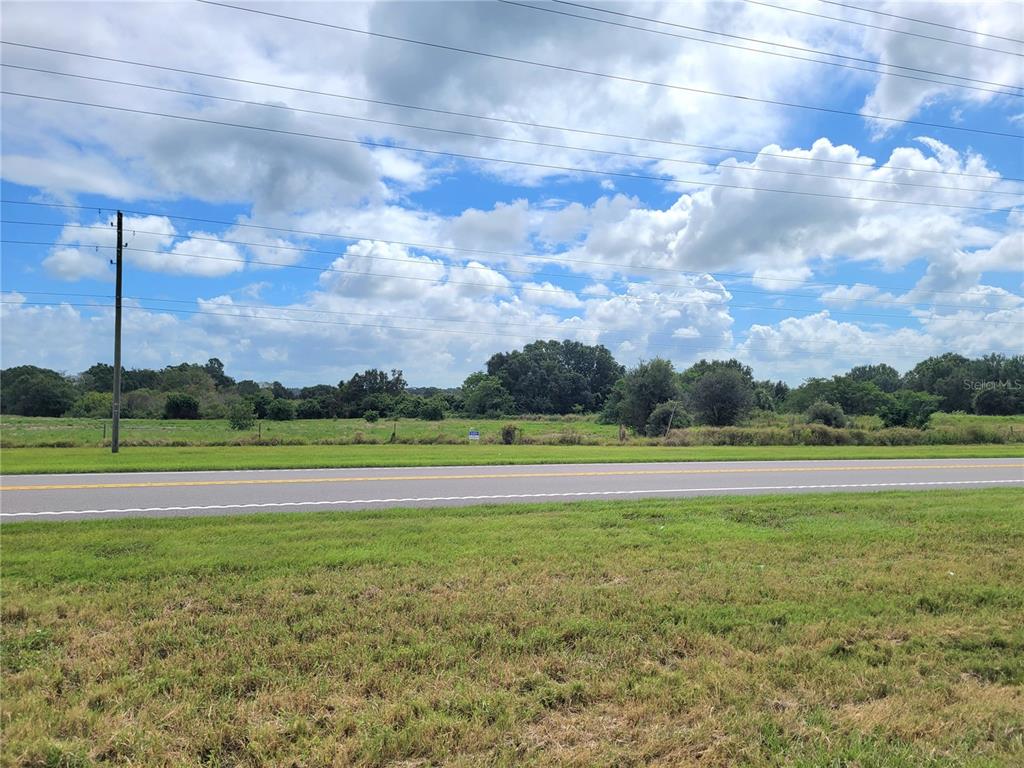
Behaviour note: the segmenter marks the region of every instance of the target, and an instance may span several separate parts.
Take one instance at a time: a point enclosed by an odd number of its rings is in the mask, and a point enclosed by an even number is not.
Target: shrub
[[[317,419],[326,418],[327,414],[320,400],[310,398],[304,400],[298,401],[296,408],[296,417],[299,419]]]
[[[832,428],[842,428],[847,426],[847,419],[841,406],[833,403],[822,400],[818,400],[811,405],[806,411],[805,418],[808,423],[820,423]]]
[[[440,421],[445,418],[446,402],[441,396],[435,396],[424,400],[419,404],[417,416],[421,419],[429,421]]]
[[[126,418],[159,418],[163,415],[167,397],[165,393],[149,389],[143,388],[124,393],[122,397],[122,416]]]
[[[252,428],[255,422],[255,414],[251,402],[241,399],[229,405],[227,412],[227,417],[231,428],[235,430],[247,430]]]
[[[660,404],[653,410],[646,423],[646,434],[650,437],[665,437],[671,428],[684,428],[690,426],[691,420],[683,402],[678,400],[671,400]]]
[[[519,429],[516,424],[508,423],[501,427],[501,439],[503,444],[510,445],[517,442],[519,435]]]
[[[195,397],[186,393],[178,392],[168,393],[164,408],[164,419],[196,419],[200,418],[199,402]]]
[[[973,401],[974,413],[981,415],[1012,415],[1021,411],[1024,400],[1015,392],[1006,387],[994,387],[981,388],[974,396]]]
[[[895,392],[879,410],[879,415],[886,427],[906,427],[922,429],[926,426],[932,413],[938,410],[940,397],[922,392],[905,390]]]
[[[74,417],[103,418],[110,417],[112,413],[112,393],[91,391],[78,398],[69,410],[67,415]],[[122,411],[124,410],[122,402]]]
[[[378,421],[380,417],[380,413],[376,410],[366,410],[363,415],[364,420],[369,423],[373,423]]]
[[[279,398],[273,400],[267,408],[267,418],[276,421],[283,421],[295,419],[296,410],[293,402],[290,400]]]

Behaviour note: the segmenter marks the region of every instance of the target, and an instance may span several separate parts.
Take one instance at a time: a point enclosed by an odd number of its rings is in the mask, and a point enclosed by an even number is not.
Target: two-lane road
[[[727,462],[384,468],[6,476],[0,482],[0,518],[3,522],[145,516],[156,517],[310,510],[435,506],[585,499],[667,498],[703,495],[1016,486],[1024,487],[1024,461],[1017,459],[962,459],[930,460],[904,460]]]

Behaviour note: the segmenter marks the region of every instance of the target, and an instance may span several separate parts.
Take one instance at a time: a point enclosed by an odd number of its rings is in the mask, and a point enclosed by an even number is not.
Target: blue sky
[[[793,6],[981,45],[985,50],[739,3],[600,5],[624,13],[956,76],[971,89],[746,52],[495,3],[260,4],[250,7],[377,32],[644,80],[855,112],[850,116],[744,101],[476,57],[197,3],[6,3],[4,40],[223,76],[213,78],[10,45],[2,46],[4,91],[288,131],[276,133],[8,95],[2,96],[2,366],[34,363],[74,373],[111,357],[112,210],[126,210],[124,364],[149,367],[219,356],[234,376],[296,385],[338,381],[365,367],[402,368],[413,385],[455,385],[493,354],[542,337],[605,343],[624,364],[663,355],[682,367],[702,357],[740,357],[760,376],[798,381],[868,362],[889,362],[902,371],[930,353],[1022,353],[1024,241],[1021,230],[1024,168],[1021,139],[977,132],[1024,134],[1024,45],[807,2]],[[1018,4],[913,4],[914,17],[1024,40],[1024,17]],[[565,6],[548,7],[677,33],[680,28]],[[487,135],[483,138],[345,119],[339,114]],[[519,161],[487,162],[383,148],[401,146]],[[484,120],[369,103],[383,101],[500,119]],[[526,144],[522,140],[603,150],[612,154]],[[137,85],[221,96],[212,100]],[[362,139],[362,145],[293,135]],[[881,4],[878,8],[906,14],[907,4]],[[918,123],[872,121],[874,114]],[[578,130],[538,128],[502,119]]]

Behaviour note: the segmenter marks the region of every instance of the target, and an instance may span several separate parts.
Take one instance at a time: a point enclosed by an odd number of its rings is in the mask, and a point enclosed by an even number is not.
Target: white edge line
[[[625,495],[713,493],[755,491],[818,490],[854,488],[879,488],[1000,484],[1021,484],[1019,479],[993,479],[989,480],[933,481],[881,483],[858,483],[807,485],[721,487],[590,491],[569,492],[419,497],[256,503],[219,505],[129,508],[98,510],[76,510],[0,513],[0,518],[78,515],[105,515],[110,514],[176,512],[255,509],[324,506],[341,506],[379,504],[401,504],[425,502],[478,501],[520,499],[591,497]]]

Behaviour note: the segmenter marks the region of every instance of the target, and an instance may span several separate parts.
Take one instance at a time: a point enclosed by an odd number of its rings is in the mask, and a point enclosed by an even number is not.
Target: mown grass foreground
[[[816,495],[183,519],[14,524],[3,526],[3,765],[207,765],[386,766],[569,765],[1006,766],[1024,763],[1024,492],[999,488],[979,491]]]
[[[114,456],[108,448],[11,448],[0,450],[0,474],[45,474],[60,473],[370,467],[505,465],[530,464],[719,461],[947,458],[1012,458],[1024,456],[1024,443],[1010,444],[881,446],[624,446],[470,445],[345,445],[178,447],[129,447]]]

